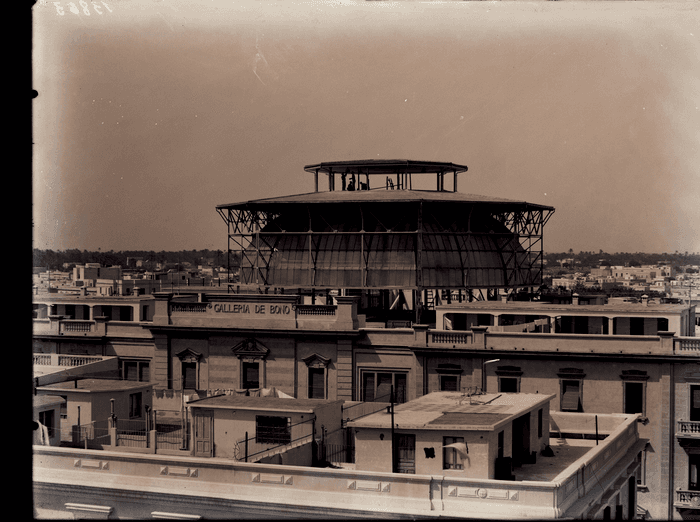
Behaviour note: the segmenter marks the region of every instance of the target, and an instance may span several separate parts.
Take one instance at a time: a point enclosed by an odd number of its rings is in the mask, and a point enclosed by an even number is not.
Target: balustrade
[[[92,331],[92,321],[63,321],[63,329],[65,332],[82,333],[86,333]]]
[[[678,423],[678,432],[677,432],[679,436],[687,436],[696,437],[700,438],[700,421],[687,421],[679,420]]]
[[[298,305],[296,308],[298,315],[325,316],[332,316],[336,315],[336,305]]]
[[[674,339],[674,352],[678,354],[691,354],[696,355],[700,354],[700,338],[682,338],[678,339]]]
[[[440,331],[431,331],[430,334],[431,343],[438,344],[450,344],[454,345],[459,344],[472,344],[472,334],[468,332]]]
[[[676,505],[680,505],[688,507],[694,507],[700,509],[700,491],[676,490]]]
[[[207,303],[172,303],[171,306],[171,312],[176,313],[207,313]]]

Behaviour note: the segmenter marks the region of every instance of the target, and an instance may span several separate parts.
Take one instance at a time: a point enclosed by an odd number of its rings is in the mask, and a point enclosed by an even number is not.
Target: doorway
[[[396,455],[394,472],[396,473],[415,474],[415,435],[411,434],[397,434],[395,437],[395,447]]]
[[[213,457],[213,412],[209,410],[195,410],[194,423],[194,435],[195,457]]]

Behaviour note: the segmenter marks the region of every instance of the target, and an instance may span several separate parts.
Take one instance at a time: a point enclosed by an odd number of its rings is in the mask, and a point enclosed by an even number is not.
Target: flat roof
[[[493,431],[530,410],[550,402],[556,395],[513,393],[501,393],[469,396],[459,392],[434,392],[405,403],[394,406],[394,421],[397,429],[459,430],[464,431]],[[349,422],[347,425],[358,428],[390,428],[390,416],[385,409],[366,417]]]
[[[64,382],[49,384],[43,386],[37,387],[37,390],[46,390],[68,392],[92,392],[125,391],[148,388],[152,387],[152,383],[130,381],[114,379],[77,379],[71,379]]]
[[[284,412],[313,413],[318,407],[336,403],[342,403],[345,401],[339,400],[333,401],[327,400],[301,399],[274,397],[255,397],[235,395],[220,395],[193,400],[186,403],[190,406],[206,408],[232,409]]]
[[[302,194],[261,199],[242,202],[218,205],[216,209],[237,209],[261,207],[272,205],[303,204],[367,203],[369,202],[390,203],[424,202],[501,205],[512,207],[526,207],[533,210],[554,210],[553,207],[535,204],[522,201],[456,192],[446,191],[411,190],[387,190],[383,185],[382,187],[369,190],[315,192]]]
[[[505,311],[534,313],[538,311],[545,312],[574,312],[583,314],[588,313],[617,312],[646,313],[679,313],[688,310],[689,306],[680,304],[653,304],[647,305],[643,303],[616,302],[603,305],[586,305],[560,304],[526,301],[510,301],[506,303],[498,301],[477,301],[473,302],[445,304],[436,306],[437,310],[451,310],[484,312],[489,310],[501,312]]]
[[[59,396],[55,395],[34,395],[33,398],[33,408],[37,409],[43,407],[58,405],[65,403],[66,401],[65,399]]]
[[[304,170],[311,173],[316,172],[330,173],[332,171],[337,174],[346,173],[356,173],[373,175],[382,174],[409,173],[414,174],[446,172],[466,172],[469,168],[465,165],[461,165],[448,162],[422,161],[417,160],[395,159],[367,159],[363,160],[334,161],[304,166]]]

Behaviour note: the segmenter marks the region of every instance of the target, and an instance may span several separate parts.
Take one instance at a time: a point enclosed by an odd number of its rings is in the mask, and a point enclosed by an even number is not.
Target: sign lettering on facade
[[[213,309],[215,313],[231,313],[235,314],[266,315],[290,315],[292,312],[292,308],[290,305],[282,304],[251,304],[229,303],[213,303]]]

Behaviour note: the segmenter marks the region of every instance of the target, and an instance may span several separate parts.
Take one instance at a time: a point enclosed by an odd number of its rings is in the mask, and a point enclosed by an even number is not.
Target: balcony
[[[700,439],[700,421],[688,421],[680,420],[677,423],[676,438],[683,438]]]
[[[679,355],[696,356],[700,355],[700,338],[690,337],[682,337],[674,339],[674,354]]]
[[[674,507],[682,509],[691,509],[700,510],[700,491],[677,490],[675,496]]]

